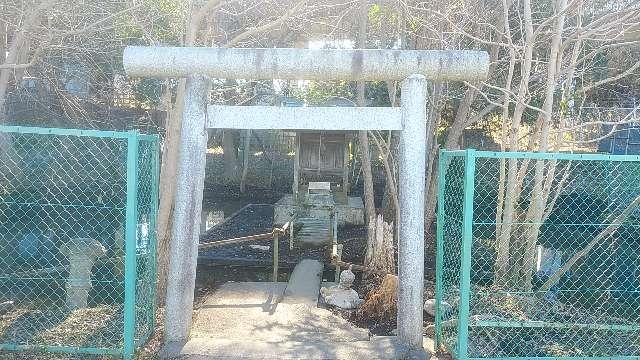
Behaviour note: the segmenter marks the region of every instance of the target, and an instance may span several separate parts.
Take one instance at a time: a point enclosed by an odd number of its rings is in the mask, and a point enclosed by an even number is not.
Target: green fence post
[[[125,254],[125,288],[124,311],[124,336],[123,359],[132,359],[135,351],[135,303],[136,281],[136,246],[137,224],[137,212],[138,150],[138,138],[136,132],[131,131],[127,133],[127,180],[126,209]]]
[[[156,296],[157,292],[156,280],[157,276],[157,217],[159,198],[159,186],[160,170],[159,147],[158,138],[156,135],[151,142],[150,148],[152,152],[152,173],[151,186],[152,186],[151,197],[150,222],[149,223],[150,228],[149,249],[149,254],[148,254],[151,270],[149,274],[147,274],[151,283],[152,290],[151,294],[152,298],[148,300],[153,302],[152,303],[149,322],[150,326],[149,333],[152,334],[155,327],[155,315],[157,304]]]
[[[464,360],[468,359],[468,347],[470,300],[471,293],[470,288],[471,256],[473,236],[473,209],[475,164],[476,155],[474,149],[467,149],[465,152],[464,177],[463,223],[462,238],[461,268],[460,273],[460,296],[458,342],[458,360]]]
[[[442,340],[442,323],[441,304],[443,295],[444,246],[445,206],[444,202],[445,196],[446,174],[446,158],[449,154],[442,149],[439,153],[438,170],[437,214],[436,233],[436,285],[435,293],[436,307],[435,326],[436,330],[435,335],[436,351],[443,345]]]

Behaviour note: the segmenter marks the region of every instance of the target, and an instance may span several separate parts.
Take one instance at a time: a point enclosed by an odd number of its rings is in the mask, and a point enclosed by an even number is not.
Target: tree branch
[[[583,93],[587,93],[593,89],[602,85],[619,80],[630,75],[634,74],[636,69],[640,68],[640,59],[632,66],[625,71],[615,76],[604,79],[587,86],[584,86],[579,92]]]
[[[279,18],[262,26],[251,28],[244,32],[238,35],[226,43],[224,47],[232,47],[236,45],[242,41],[254,35],[258,34],[276,27],[280,25],[289,18],[301,9],[307,2],[307,0],[300,0],[295,6],[291,8],[283,15]]]
[[[553,275],[537,290],[542,293],[546,292],[559,281],[560,278],[580,259],[587,255],[597,243],[611,236],[622,224],[633,211],[640,206],[640,196],[634,199],[621,214],[614,218],[611,214],[604,222],[609,224],[607,227],[597,235],[581,250],[574,255]]]

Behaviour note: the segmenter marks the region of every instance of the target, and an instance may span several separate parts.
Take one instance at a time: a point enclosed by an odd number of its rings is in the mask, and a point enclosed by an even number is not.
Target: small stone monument
[[[436,300],[434,299],[429,299],[425,301],[424,306],[424,311],[428,313],[430,315],[434,317],[436,316]],[[440,309],[442,310],[442,315],[443,319],[447,319],[452,315],[453,309],[451,305],[444,301],[442,301],[440,305]]]
[[[320,289],[321,294],[325,303],[344,309],[353,309],[359,306],[363,301],[359,296],[357,292],[351,288],[355,279],[355,275],[351,270],[351,266],[350,268],[341,272],[340,275],[339,285]]]
[[[91,270],[97,258],[105,255],[106,251],[99,241],[89,238],[77,238],[69,241],[61,246],[61,252],[69,261],[69,273],[66,284],[66,288],[67,298],[66,302],[69,309],[72,310],[86,308],[89,291],[91,288]]]

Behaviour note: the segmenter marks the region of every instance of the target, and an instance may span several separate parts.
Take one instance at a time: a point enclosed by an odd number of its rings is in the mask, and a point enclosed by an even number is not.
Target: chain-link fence
[[[437,292],[436,341],[458,359],[553,358],[596,358],[603,359],[640,358],[640,201],[640,156],[627,156],[467,151],[444,151],[440,153],[437,243]]]
[[[155,230],[158,190],[158,137],[129,132],[124,133],[0,126],[0,351],[39,351],[84,354],[109,354],[131,358],[134,352],[153,333],[155,306]]]

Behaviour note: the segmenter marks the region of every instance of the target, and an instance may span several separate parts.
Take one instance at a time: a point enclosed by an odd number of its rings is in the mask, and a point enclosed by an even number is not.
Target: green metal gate
[[[640,157],[592,154],[518,153],[467,150],[441,152],[439,162],[436,292],[437,309],[436,324],[436,343],[460,359],[640,359],[640,191]]]
[[[156,261],[155,256],[155,229],[158,193],[158,140],[156,136],[142,135],[135,132],[109,132],[0,126],[0,313],[0,351],[37,351],[76,354],[104,354],[132,358],[136,348],[145,343],[154,330]]]

